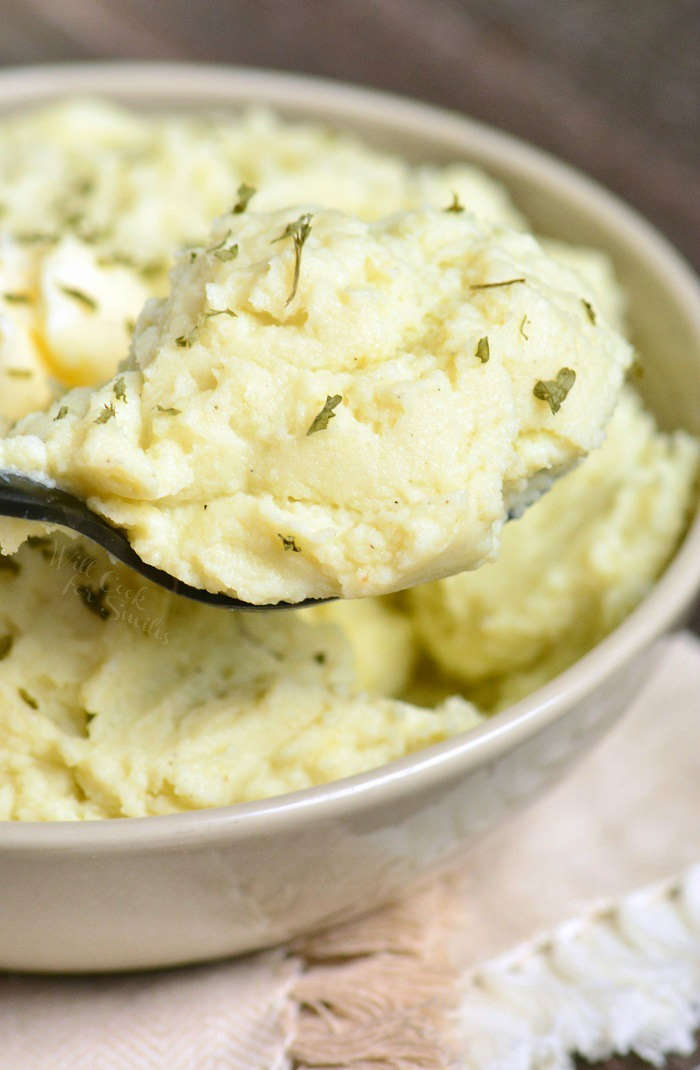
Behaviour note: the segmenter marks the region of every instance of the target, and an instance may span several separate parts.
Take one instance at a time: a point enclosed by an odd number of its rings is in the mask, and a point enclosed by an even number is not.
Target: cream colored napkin
[[[299,1070],[318,1066],[363,1070],[477,1067],[481,1070],[565,1070],[574,1050],[593,1058],[634,1050],[659,1065],[664,1052],[693,1050],[693,1031],[700,1023],[700,865],[700,775],[700,643],[685,634],[667,642],[657,673],[628,714],[559,787],[488,839],[465,860],[462,870],[368,917],[301,941],[293,948],[218,965],[111,979],[40,979],[12,976],[0,980],[0,1068],[9,1070],[149,1068],[224,1070]]]

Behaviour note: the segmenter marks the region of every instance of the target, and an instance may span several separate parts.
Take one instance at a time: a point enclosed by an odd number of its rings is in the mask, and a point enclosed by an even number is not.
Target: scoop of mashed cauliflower
[[[332,617],[316,621],[289,613],[258,615],[214,612],[146,584],[89,545],[61,536],[39,536],[12,558],[0,558],[0,819],[63,820],[152,815],[234,803],[290,791],[366,770],[478,724],[481,718],[468,702],[455,697],[434,710],[421,709],[390,697],[389,688],[401,682],[375,664],[363,671],[360,647],[348,641]],[[382,610],[374,612],[374,637],[382,641]],[[361,677],[373,683],[375,691],[365,689]],[[389,637],[396,622],[385,621]]]
[[[125,529],[140,557],[194,586],[221,591],[252,603],[296,602],[311,597],[377,595],[475,567],[495,553],[501,526],[533,479],[565,469],[599,443],[631,358],[631,348],[594,309],[583,279],[546,255],[532,236],[487,224],[466,213],[426,210],[369,223],[328,210],[233,213],[219,220],[208,246],[189,250],[178,262],[169,299],[149,304],[137,327],[130,367],[99,390],[70,392],[47,413],[25,418],[0,447],[0,466],[36,473],[86,498],[91,507]]]
[[[500,707],[521,698],[563,670],[610,632],[645,596],[681,537],[694,501],[700,454],[699,442],[684,432],[661,433],[635,393],[627,388],[610,422],[605,444],[559,482],[519,520],[504,532],[500,557],[475,573],[456,576],[408,592],[406,596],[421,645],[457,688],[466,689],[481,705]]]

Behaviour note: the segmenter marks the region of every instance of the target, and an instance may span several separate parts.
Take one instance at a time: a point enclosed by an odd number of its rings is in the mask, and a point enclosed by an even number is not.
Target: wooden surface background
[[[0,0],[0,65],[103,58],[193,59],[302,71],[385,88],[457,109],[513,132],[583,168],[637,207],[670,237],[695,265],[700,266],[700,2],[693,0],[295,0]],[[700,1050],[692,1058],[668,1060],[668,1070],[698,1070]],[[626,1058],[605,1064],[608,1070],[642,1068],[640,1061]]]

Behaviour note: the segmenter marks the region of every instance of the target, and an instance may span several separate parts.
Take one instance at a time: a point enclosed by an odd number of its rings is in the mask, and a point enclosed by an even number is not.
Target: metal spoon
[[[100,545],[114,557],[152,582],[176,594],[217,607],[242,610],[263,610],[299,608],[334,600],[330,599],[310,599],[297,603],[282,602],[269,605],[254,605],[222,594],[212,593],[186,584],[167,573],[146,563],[136,554],[123,531],[113,526],[89,509],[82,500],[60,489],[48,487],[23,475],[0,470],[0,516],[12,517],[55,524],[72,529]]]

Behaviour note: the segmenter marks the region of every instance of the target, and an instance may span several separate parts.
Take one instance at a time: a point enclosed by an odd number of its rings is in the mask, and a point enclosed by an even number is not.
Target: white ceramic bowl
[[[650,670],[652,641],[679,620],[700,584],[700,517],[667,570],[641,606],[607,639],[554,681],[474,731],[363,775],[258,803],[164,817],[83,823],[0,823],[0,968],[53,971],[108,970],[148,967],[209,959],[268,945],[370,909],[466,850],[470,843],[550,785],[619,716]],[[0,73],[0,113],[70,94],[102,94],[145,109],[229,108],[262,102],[293,118],[301,116],[356,130],[371,142],[418,160],[472,160],[503,181],[538,232],[600,247],[612,254],[629,299],[630,321],[647,363],[643,389],[661,424],[700,432],[700,292],[686,264],[646,222],[590,180],[517,140],[459,116],[388,95],[300,77],[246,70],[155,64],[113,64],[11,70]]]

